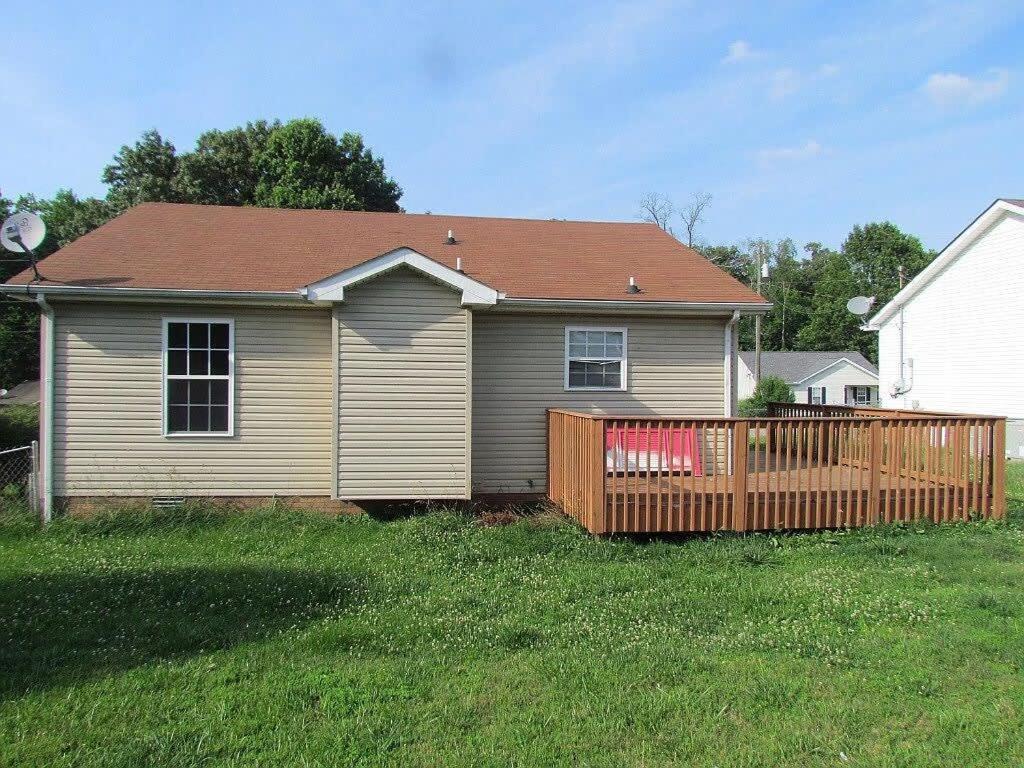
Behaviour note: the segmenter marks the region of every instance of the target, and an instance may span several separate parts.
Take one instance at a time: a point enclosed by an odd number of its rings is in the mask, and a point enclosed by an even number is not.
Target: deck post
[[[561,416],[548,408],[547,413],[547,421],[548,471],[547,476],[548,482],[547,493],[549,501],[560,506],[562,501],[560,492],[561,486],[560,472],[563,461],[561,446],[562,433],[561,424]]]
[[[589,453],[590,477],[588,498],[586,502],[588,509],[588,516],[591,522],[590,531],[595,534],[604,534],[608,531],[607,518],[607,507],[605,485],[606,478],[605,455],[605,420],[600,417],[592,417],[589,422]]]
[[[882,451],[882,426],[879,419],[872,419],[869,428],[870,433],[869,458],[869,495],[867,515],[869,519],[865,522],[874,525],[880,520],[880,490]]]
[[[742,532],[747,530],[747,489],[748,469],[749,423],[745,420],[737,420],[734,424],[731,461],[733,474],[732,493],[732,530]]]
[[[991,457],[992,467],[991,473],[992,493],[992,518],[997,519],[1003,519],[1006,514],[1006,494],[1005,481],[1006,461],[1005,450],[1006,428],[1006,418],[1001,418],[994,421],[992,425],[992,453]]]

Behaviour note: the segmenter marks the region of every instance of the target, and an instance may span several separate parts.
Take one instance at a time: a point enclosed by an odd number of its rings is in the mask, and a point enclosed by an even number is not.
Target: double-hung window
[[[165,318],[163,323],[164,417],[164,435],[182,435],[229,436],[233,434],[233,397],[234,329],[232,321],[221,319]]]
[[[566,390],[592,390],[625,391],[627,378],[627,332],[625,328],[567,327],[565,331],[565,356],[564,385]]]
[[[809,404],[821,405],[826,404],[826,387],[808,387],[807,390]]]

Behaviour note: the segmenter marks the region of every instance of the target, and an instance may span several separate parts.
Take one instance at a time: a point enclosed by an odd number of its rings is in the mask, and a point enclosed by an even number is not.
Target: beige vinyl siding
[[[78,304],[56,304],[55,405],[54,431],[55,496],[109,495],[136,496],[166,495],[211,496],[330,495],[331,485],[331,400],[332,388],[330,312],[318,309],[249,308],[219,306]],[[232,318],[235,325],[234,437],[162,436],[162,317]]]
[[[345,499],[392,498],[465,498],[468,494],[469,359],[470,315],[461,305],[460,294],[435,283],[404,267],[346,290],[344,303],[336,309],[339,345],[339,396],[338,497]]]
[[[546,488],[546,408],[570,408],[598,413],[702,416],[721,417],[725,411],[725,319],[664,318],[478,313],[474,318],[473,341],[473,491],[480,493],[518,493],[543,492]],[[563,379],[565,326],[627,327],[628,331],[627,392],[565,392]]]

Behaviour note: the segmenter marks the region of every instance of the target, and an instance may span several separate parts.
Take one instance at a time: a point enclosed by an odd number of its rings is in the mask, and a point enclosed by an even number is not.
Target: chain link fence
[[[34,442],[30,445],[0,451],[0,502],[25,502],[33,512],[38,512],[38,444]]]

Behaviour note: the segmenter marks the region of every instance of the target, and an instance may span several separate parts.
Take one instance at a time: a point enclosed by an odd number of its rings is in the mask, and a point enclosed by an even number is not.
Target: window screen
[[[566,334],[566,360],[565,383],[567,389],[598,389],[625,390],[626,334],[625,329],[568,328]]]

